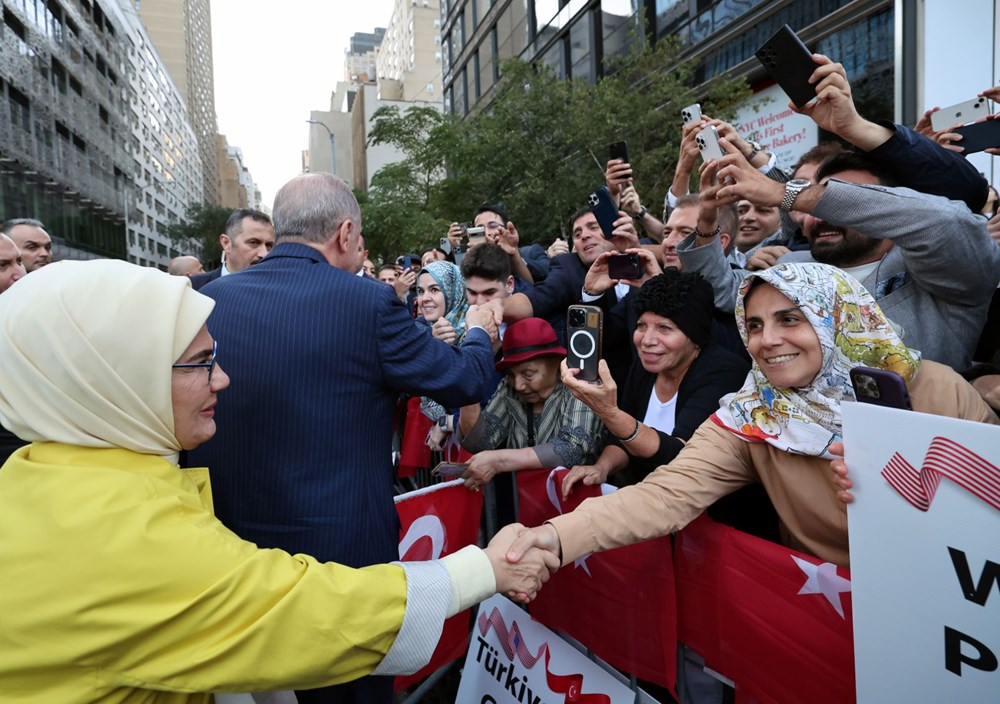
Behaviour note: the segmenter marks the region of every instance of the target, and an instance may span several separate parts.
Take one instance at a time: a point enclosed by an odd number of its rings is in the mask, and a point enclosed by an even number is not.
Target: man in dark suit
[[[250,209],[238,209],[233,212],[228,219],[225,233],[218,235],[223,251],[223,262],[221,266],[208,272],[192,276],[191,282],[194,289],[199,290],[207,284],[223,276],[242,271],[262,260],[271,251],[275,243],[274,227],[269,216],[261,211]]]
[[[455,347],[433,339],[428,330],[418,327],[390,286],[354,275],[363,265],[360,209],[347,184],[330,174],[312,173],[294,178],[276,194],[273,213],[278,245],[264,260],[237,276],[220,278],[202,290],[218,303],[207,325],[218,342],[218,360],[232,378],[232,388],[216,409],[217,437],[190,454],[189,465],[211,467],[215,513],[234,533],[263,547],[273,547],[355,567],[398,560],[398,520],[394,505],[391,442],[393,411],[400,392],[430,396],[447,407],[458,407],[482,399],[493,371],[497,327],[491,310],[471,307],[466,317],[467,331],[463,344]],[[368,678],[337,687],[299,693],[299,702],[389,703],[391,696],[391,678]]]
[[[530,317],[539,317],[547,320],[555,330],[561,345],[566,345],[565,320],[566,310],[571,304],[582,303],[599,306],[606,312],[604,336],[604,355],[613,371],[624,376],[630,364],[631,341],[623,327],[611,325],[612,319],[607,315],[617,307],[622,306],[631,288],[621,283],[598,295],[589,295],[585,290],[584,284],[588,270],[597,258],[604,252],[621,251],[638,245],[638,239],[631,217],[622,212],[615,222],[614,237],[610,239],[605,238],[596,218],[588,207],[575,212],[571,219],[573,251],[552,258],[548,275],[541,283],[522,293],[517,293],[503,300],[504,320],[508,323]],[[625,315],[615,315],[614,320],[623,319]]]

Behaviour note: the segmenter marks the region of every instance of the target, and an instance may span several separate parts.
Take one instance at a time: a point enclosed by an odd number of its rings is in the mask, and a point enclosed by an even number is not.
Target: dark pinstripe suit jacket
[[[235,276],[223,277],[202,289],[218,303],[207,325],[219,344],[218,361],[231,378],[231,387],[219,395],[216,438],[189,453],[189,465],[210,467],[216,514],[235,533],[263,547],[275,547],[357,567],[398,559],[398,521],[392,499],[391,428],[393,410],[400,391],[433,397],[449,408],[480,401],[495,369],[489,338],[482,329],[471,330],[460,348],[433,339],[428,329],[418,327],[388,285],[346,273],[328,264],[318,252],[302,244],[279,244],[263,261]]]

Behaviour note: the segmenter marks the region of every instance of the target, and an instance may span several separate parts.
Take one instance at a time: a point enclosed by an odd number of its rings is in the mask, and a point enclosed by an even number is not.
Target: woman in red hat
[[[591,463],[601,447],[603,426],[587,405],[574,397],[560,379],[560,363],[567,356],[550,324],[539,318],[527,318],[508,326],[503,341],[503,357],[496,367],[507,375],[485,408],[475,405],[462,408],[462,427],[472,426],[462,439],[462,446],[475,454],[463,476],[467,487],[476,490],[491,481],[497,473],[560,466],[568,467]]]

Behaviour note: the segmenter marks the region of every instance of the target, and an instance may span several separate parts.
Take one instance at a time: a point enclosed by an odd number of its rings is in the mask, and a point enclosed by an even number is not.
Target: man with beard
[[[967,367],[984,321],[989,300],[1000,276],[1000,251],[988,236],[985,221],[969,208],[986,197],[986,183],[963,158],[908,130],[867,121],[857,114],[843,67],[824,56],[814,54],[817,100],[798,111],[809,116],[821,127],[845,139],[863,153],[848,152],[828,158],[816,173],[815,183],[796,179],[781,185],[749,167],[739,151],[723,139],[724,159],[708,167],[723,185],[716,190],[720,203],[743,199],[805,213],[803,231],[810,244],[809,251],[789,252],[779,262],[819,261],[851,272],[874,296],[887,316],[901,327],[907,345],[921,350],[925,357],[961,370]],[[717,295],[733,301],[743,272],[715,277],[699,268],[715,287]],[[709,233],[695,233],[697,244],[721,250]],[[908,184],[925,192],[895,187],[906,175]]]

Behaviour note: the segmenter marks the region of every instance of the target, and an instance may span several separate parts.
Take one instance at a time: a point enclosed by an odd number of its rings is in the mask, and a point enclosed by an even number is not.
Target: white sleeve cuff
[[[674,195],[672,191],[672,187],[669,187],[667,193],[666,198],[667,206],[672,209],[677,207],[677,203],[678,197]]]
[[[392,563],[404,569],[407,584],[406,607],[402,624],[393,644],[383,659],[371,674],[376,675],[412,674],[427,664],[432,656],[441,636],[444,621],[447,616],[447,607],[453,591],[449,571],[443,566],[443,560],[422,562]]]
[[[584,290],[581,290],[581,302],[586,303],[596,302],[600,299],[603,294],[599,295],[593,295],[588,293]]]
[[[769,160],[766,165],[758,168],[759,172],[766,174],[772,170],[776,166],[777,158],[773,152],[769,152]]]
[[[447,617],[454,615],[491,596],[496,593],[496,581],[491,562],[482,549],[470,545],[440,559],[440,563],[445,567],[451,582],[451,596],[447,610]]]

